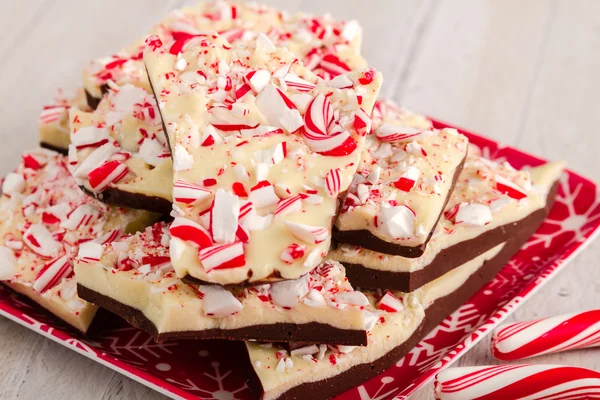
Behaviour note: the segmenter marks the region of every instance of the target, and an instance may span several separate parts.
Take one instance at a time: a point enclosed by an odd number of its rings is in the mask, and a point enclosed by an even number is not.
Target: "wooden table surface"
[[[302,1],[264,0],[268,4],[291,11],[328,12],[339,18],[357,19],[364,27],[364,54],[370,64],[384,73],[385,82],[382,94],[408,107],[551,159],[566,159],[572,169],[600,181],[600,110],[600,0],[460,0],[456,1],[414,0],[306,0]],[[113,53],[139,37],[167,11],[181,5],[184,1],[150,0],[48,0],[12,1],[4,0],[0,17],[0,96],[2,152],[0,173],[7,173],[17,163],[24,148],[35,146],[37,139],[37,117],[42,105],[51,101],[57,87],[74,87],[80,83],[81,69],[89,59]],[[0,318],[0,399],[160,399],[165,397],[6,319]],[[596,241],[557,277],[517,311],[511,319],[526,319],[600,307],[600,241]],[[536,358],[534,363],[562,363],[600,369],[600,350],[584,350]],[[459,365],[482,365],[493,362],[485,339],[461,359]],[[431,385],[414,396],[421,399],[432,398]]]

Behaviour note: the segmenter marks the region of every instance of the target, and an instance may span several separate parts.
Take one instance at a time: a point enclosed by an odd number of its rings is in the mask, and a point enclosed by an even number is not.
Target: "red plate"
[[[402,360],[379,376],[338,397],[340,399],[384,399],[407,396],[433,378],[435,374],[454,362],[486,335],[563,267],[591,241],[600,228],[600,196],[595,183],[569,170],[561,180],[556,202],[547,219],[537,232],[492,282],[483,288],[420,343]],[[236,365],[235,347],[228,343],[212,341],[186,341],[157,344],[145,333],[129,326],[118,318],[112,318],[102,326],[102,331],[85,339],[63,323],[48,315],[43,309],[24,301],[4,286],[0,286],[0,314],[172,398],[197,399],[250,399],[250,393],[244,382],[245,372]],[[544,160],[510,147],[501,147],[498,143],[472,133],[461,131],[491,159],[508,161],[517,168],[540,165]],[[435,126],[439,128],[448,126],[436,121]]]

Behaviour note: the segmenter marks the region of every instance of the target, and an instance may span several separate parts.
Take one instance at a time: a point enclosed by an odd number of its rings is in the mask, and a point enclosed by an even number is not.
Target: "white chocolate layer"
[[[328,254],[328,258],[344,263],[350,263],[362,265],[367,268],[385,271],[404,272],[413,272],[427,267],[442,250],[474,238],[498,227],[520,220],[546,206],[548,192],[559,178],[564,168],[564,162],[549,163],[527,170],[517,171],[505,163],[501,164],[484,159],[472,147],[444,213],[423,255],[417,258],[409,258],[389,255],[356,246],[342,245]],[[484,225],[475,225],[467,223],[456,223],[456,209],[469,204],[481,204],[491,209],[491,220]],[[499,175],[513,183],[528,187],[525,191],[526,197],[518,200],[498,190],[494,177]]]
[[[24,294],[81,331],[86,331],[96,311],[96,307],[82,300],[77,296],[72,264],[82,242],[90,241],[104,242],[117,237],[123,232],[133,232],[152,222],[156,217],[150,213],[111,208],[87,196],[79,189],[67,170],[67,158],[56,153],[41,149],[36,149],[25,153],[16,171],[7,175],[2,184],[3,193],[0,200],[0,252],[2,259],[0,270],[0,279],[15,290]]]
[[[247,47],[233,47],[217,34],[206,34],[191,39],[176,56],[158,37],[149,37],[144,57],[167,130],[174,161],[174,205],[176,213],[186,221],[198,223],[210,234],[208,247],[175,236],[171,244],[178,249],[170,254],[178,276],[190,275],[206,282],[229,284],[297,279],[318,265],[330,247],[332,221],[337,209],[337,197],[346,190],[357,168],[371,111],[381,83],[381,75],[372,70],[352,72],[341,76],[346,80],[341,90],[332,82],[324,81],[299,64],[292,54],[284,48],[273,48],[267,37],[261,36]],[[280,257],[291,246],[304,246],[303,254],[290,261]],[[212,249],[220,254],[215,258],[235,261],[235,265],[201,260]],[[222,247],[243,243],[243,254],[236,248]],[[239,224],[246,232],[235,231]],[[284,206],[291,200],[295,206]],[[178,196],[179,189],[187,194]]]
[[[153,96],[141,89],[128,84],[124,86],[110,89],[93,112],[86,112],[74,107],[70,112],[70,123],[69,169],[76,178],[77,182],[91,192],[99,193],[108,188],[115,188],[128,193],[159,197],[172,202],[171,190],[172,184],[172,163],[170,153],[162,127],[158,110]],[[101,147],[112,144],[111,155],[92,160]],[[112,163],[123,169],[120,174],[111,176],[112,169],[107,168]],[[91,180],[96,176],[106,174],[106,181]],[[80,173],[82,165],[86,166],[84,171]]]
[[[426,310],[432,303],[450,294],[461,287],[472,274],[477,272],[486,261],[496,256],[505,244],[501,244],[412,293],[395,293],[396,298],[401,299],[405,308],[399,312],[384,312],[375,310],[377,299],[381,297],[374,292],[365,292],[369,298],[373,310],[380,313],[380,318],[369,334],[369,342],[366,347],[344,348],[328,347],[323,357],[319,359],[317,354],[305,356],[297,356],[284,354],[283,358],[292,359],[291,366],[282,368],[278,366],[282,357],[281,349],[274,346],[269,347],[251,342],[245,342],[251,363],[265,391],[264,400],[276,399],[290,389],[301,384],[329,379],[357,365],[374,362],[406,341],[415,331],[425,316]],[[350,352],[344,353],[341,350]]]
[[[156,327],[159,334],[163,333],[189,331],[204,331],[210,329],[234,329],[278,323],[304,324],[313,322],[325,324],[341,329],[364,331],[365,327],[362,307],[345,303],[338,297],[341,293],[350,294],[355,293],[345,277],[343,267],[336,263],[329,262],[316,268],[307,276],[299,279],[296,286],[293,281],[247,288],[223,289],[219,287],[193,286],[184,284],[176,276],[169,262],[169,250],[164,244],[168,242],[168,227],[163,224],[157,224],[143,232],[104,246],[101,261],[89,263],[81,260],[76,261],[75,271],[77,282],[85,287],[142,312]],[[222,298],[221,305],[231,304],[230,308],[224,309],[218,314],[214,313],[207,297],[216,290]],[[284,293],[278,292],[275,286],[285,284]]]
[[[360,166],[347,195],[339,217],[336,221],[336,227],[341,231],[367,230],[379,239],[402,246],[415,247],[424,243],[435,226],[450,194],[457,170],[467,155],[467,138],[453,129],[434,130],[427,119],[398,108],[393,103],[386,101],[378,101],[373,118],[373,133],[368,135]],[[406,218],[391,218],[396,214],[389,211],[407,206],[410,212]]]
[[[337,21],[328,16],[316,16],[303,13],[288,14],[279,10],[254,3],[238,1],[215,1],[211,0],[173,11],[169,16],[152,28],[144,38],[153,34],[158,34],[169,47],[187,34],[194,34],[207,31],[217,31],[227,38],[229,42],[235,45],[255,40],[258,33],[266,34],[277,46],[286,47],[309,67],[321,76],[329,78],[336,76],[341,72],[366,67],[366,62],[360,55],[362,29],[356,21]],[[143,38],[112,56],[93,60],[84,71],[84,87],[95,98],[102,97],[101,87],[111,81],[119,85],[132,84],[150,91],[150,89],[141,55],[145,46]]]
[[[70,143],[69,130],[69,112],[70,108],[75,107],[85,111],[89,111],[84,90],[80,88],[73,93],[70,93],[60,90],[53,104],[45,106],[40,114],[39,121],[39,135],[40,143],[51,146],[56,149],[61,149],[67,151]]]

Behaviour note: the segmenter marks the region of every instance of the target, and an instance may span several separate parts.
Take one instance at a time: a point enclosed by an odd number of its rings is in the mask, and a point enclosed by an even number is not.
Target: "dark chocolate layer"
[[[101,98],[97,98],[92,96],[86,89],[85,92],[87,105],[93,110],[95,110],[98,106],[101,100]],[[107,84],[103,84],[100,88],[102,95],[104,95],[108,92],[109,88]]]
[[[87,194],[95,198],[104,203],[117,206],[149,211],[165,214],[169,214],[172,209],[172,204],[170,200],[157,196],[152,196],[139,193],[128,192],[112,187],[108,187],[99,193],[95,193],[88,190],[83,186],[79,187]]]
[[[456,168],[452,181],[451,187],[445,199],[439,215],[425,241],[421,244],[417,246],[406,246],[391,242],[381,239],[366,229],[342,231],[334,227],[333,232],[333,238],[339,242],[363,247],[375,251],[391,255],[395,255],[410,258],[419,258],[424,252],[428,243],[431,238],[436,227],[451,196],[453,190],[460,174],[463,168],[466,156]]]
[[[307,343],[324,342],[328,344],[361,345],[366,345],[367,341],[366,331],[337,328],[327,324],[313,322],[304,324],[281,323],[275,324],[258,325],[234,329],[210,329],[198,331],[158,332],[156,326],[141,311],[78,284],[78,295],[83,299],[108,310],[116,314],[134,326],[152,335],[157,342],[180,339],[212,339],[235,340],[259,340],[269,342],[296,342]]]
[[[549,211],[554,198],[553,193],[549,198],[548,207],[540,214],[536,220],[514,232],[514,234],[497,255],[483,263],[481,267],[467,279],[461,287],[453,292],[437,300],[426,309],[424,320],[419,327],[407,341],[392,350],[372,363],[357,365],[342,373],[329,379],[299,385],[287,391],[278,399],[328,399],[353,388],[359,384],[376,376],[386,370],[403,357],[446,318],[473,296],[483,286],[494,278],[511,258],[537,229]],[[260,399],[264,391],[258,377],[250,367],[247,382],[255,397]],[[556,193],[556,184],[551,192]]]
[[[419,270],[411,272],[403,272],[385,271],[369,268],[359,264],[342,262],[346,269],[346,274],[353,286],[364,288],[378,288],[411,292],[439,277],[496,246],[518,235],[525,229],[532,227],[537,228],[545,218],[552,205],[559,183],[555,183],[549,191],[545,207],[534,212],[521,220],[497,227],[474,238],[464,241],[440,251],[428,265]]]
[[[40,147],[50,150],[54,151],[63,155],[67,155],[68,153],[68,148],[64,148],[53,145],[42,141],[41,143],[40,141]]]

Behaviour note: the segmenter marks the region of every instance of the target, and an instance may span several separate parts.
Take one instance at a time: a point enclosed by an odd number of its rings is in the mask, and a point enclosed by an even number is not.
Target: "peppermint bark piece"
[[[86,112],[77,108],[70,109],[70,122],[69,169],[82,189],[99,200],[108,204],[152,211],[166,214],[170,212],[172,203],[172,160],[154,98],[144,90],[129,84],[119,87],[111,87],[94,112]]]
[[[187,285],[178,279],[170,263],[168,247],[169,237],[167,224],[159,223],[143,232],[103,246],[99,260],[91,261],[82,256],[76,263],[75,271],[80,297],[117,314],[134,325],[150,333],[158,341],[170,339],[210,339],[288,341],[310,342],[321,341],[351,345],[367,344],[367,321],[371,315],[363,310],[368,301],[360,292],[355,292],[345,279],[343,267],[334,262],[325,262],[300,279],[246,288],[225,288],[215,285]]]
[[[96,307],[80,299],[76,292],[76,285],[73,275],[73,261],[80,248],[86,248],[86,257],[93,258],[98,256],[95,250],[126,232],[133,232],[156,220],[155,216],[149,213],[108,207],[84,194],[78,187],[68,171],[66,157],[46,149],[36,149],[23,154],[22,161],[15,172],[9,173],[2,182],[2,195],[0,199],[0,280],[8,286],[30,298],[66,322],[83,332],[87,330],[96,312]]]
[[[366,68],[366,62],[360,55],[362,29],[356,21],[337,21],[328,16],[316,16],[303,13],[288,14],[279,10],[253,3],[237,1],[205,1],[193,6],[174,11],[164,20],[151,29],[149,35],[156,34],[176,53],[179,48],[196,35],[207,31],[217,31],[233,44],[240,44],[255,40],[259,33],[265,34],[278,46],[289,48],[300,60],[304,60],[306,66],[325,78],[331,78],[358,68]],[[142,56],[145,46],[144,40],[140,40],[114,55],[97,59],[91,62],[84,72],[84,84],[91,107],[95,109],[101,97],[107,92],[110,82],[119,85],[132,84],[150,91]]]
[[[69,111],[73,106],[84,111],[89,111],[90,109],[87,103],[83,88],[80,88],[73,92],[59,89],[58,94],[53,103],[44,107],[39,116],[39,139],[41,147],[59,152],[65,155],[68,151],[70,142],[69,117]]]
[[[397,108],[391,103],[380,103],[375,112],[373,133],[367,137],[366,148],[362,156],[361,164],[346,197],[336,224],[335,237],[339,242],[357,245],[384,253],[414,258],[422,255],[449,198],[467,153],[467,138],[453,129],[432,129],[428,120]]]
[[[370,332],[368,345],[363,347],[320,345],[301,345],[287,346],[246,342],[247,358],[246,362],[249,372],[248,383],[256,398],[267,400],[281,398],[300,398],[313,396],[317,393],[324,398],[331,398],[376,376],[392,366],[409,352],[449,315],[461,306],[486,283],[492,279],[529,236],[522,235],[513,240],[498,245],[412,293],[381,291],[364,291],[371,304],[370,309],[378,318]]]
[[[320,263],[329,248],[332,222],[338,206],[338,198],[348,187],[358,165],[365,135],[370,127],[370,114],[381,83],[381,76],[373,70],[356,71],[340,76],[334,81],[324,81],[305,68],[284,48],[276,48],[264,34],[247,47],[233,47],[218,34],[206,34],[187,42],[180,53],[173,55],[157,37],[150,37],[144,57],[173,154],[174,181],[173,194],[177,230],[171,233],[171,256],[177,276],[219,284],[261,283],[296,278],[307,273]]]
[[[342,244],[327,256],[345,265],[350,281],[357,286],[412,291],[433,280],[468,260],[525,231],[533,233],[545,218],[553,203],[557,188],[557,182],[564,168],[564,163],[549,163],[529,170],[517,171],[507,163],[497,163],[486,159],[477,154],[477,149],[472,147],[441,220],[423,255],[417,258],[406,258],[374,251],[363,247]]]

